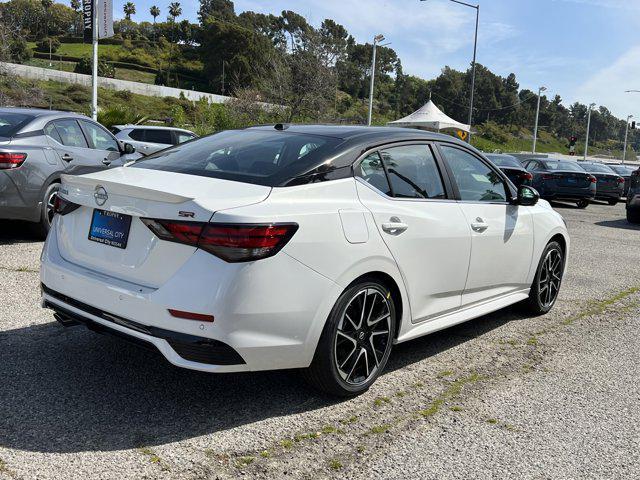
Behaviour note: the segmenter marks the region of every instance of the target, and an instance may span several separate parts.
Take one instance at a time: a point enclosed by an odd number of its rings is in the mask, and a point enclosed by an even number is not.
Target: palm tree
[[[126,19],[130,21],[131,20],[131,16],[135,14],[136,13],[136,9],[135,5],[131,2],[127,2],[124,6],[123,9],[125,16]]]
[[[154,40],[155,42],[156,34],[156,19],[161,13],[160,9],[158,6],[154,5],[150,8],[150,13],[153,18],[153,32]]]
[[[182,15],[182,9],[179,2],[172,2],[169,6],[169,13],[170,17],[174,23],[176,18]]]

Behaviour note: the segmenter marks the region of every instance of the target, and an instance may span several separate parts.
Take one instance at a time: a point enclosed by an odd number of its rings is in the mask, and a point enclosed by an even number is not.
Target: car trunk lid
[[[197,247],[159,240],[140,218],[151,218],[189,221],[208,222],[216,211],[243,206],[264,201],[271,191],[270,187],[205,177],[153,170],[123,167],[82,176],[62,176],[61,196],[81,207],[69,214],[58,217],[57,237],[61,255],[69,261],[97,272],[149,287],[158,287],[168,280],[193,254]],[[114,229],[117,241],[104,241],[103,236],[113,239]]]

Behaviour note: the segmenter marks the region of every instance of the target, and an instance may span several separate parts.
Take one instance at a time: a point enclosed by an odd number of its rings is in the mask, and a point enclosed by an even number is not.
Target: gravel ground
[[[514,307],[397,347],[386,372],[369,392],[353,400],[337,402],[309,391],[294,372],[209,375],[172,368],[160,356],[78,328],[62,330],[39,305],[37,269],[40,245],[20,223],[0,223],[0,421],[0,478],[18,479],[238,478],[324,478],[638,478],[640,474],[640,386],[638,370],[640,294],[637,267],[640,263],[640,230],[625,223],[623,206],[591,205],[586,211],[557,206],[568,222],[572,240],[570,264],[559,301],[550,315],[530,319]]]

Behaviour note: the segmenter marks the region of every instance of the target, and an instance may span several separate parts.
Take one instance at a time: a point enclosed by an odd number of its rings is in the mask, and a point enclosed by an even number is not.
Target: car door
[[[514,292],[529,287],[526,283],[533,251],[533,222],[529,207],[516,206],[510,203],[512,194],[502,174],[493,166],[471,151],[461,146],[441,143],[439,148],[443,155],[446,167],[453,182],[459,204],[466,219],[468,230],[472,236],[471,255],[467,279],[462,299],[462,305],[469,305]]]
[[[93,122],[86,120],[78,120],[88,141],[90,147],[104,168],[122,166],[124,162],[119,144],[113,135],[101,126]]]
[[[77,119],[73,118],[66,118],[62,119],[58,119],[48,123],[45,127],[45,133],[51,147],[55,150],[62,161],[65,168],[65,173],[79,175],[94,172],[105,168],[104,164],[100,161],[94,150],[90,148],[86,137]]]
[[[441,174],[441,168],[430,144],[421,143],[387,147],[370,153],[357,164],[356,173],[358,194],[361,201],[372,214],[379,232],[395,260],[404,279],[409,298],[413,323],[427,320],[460,307],[462,294],[465,284],[471,249],[471,236],[464,216],[458,204],[449,197],[451,190],[444,187],[448,182]]]
[[[167,129],[161,129],[145,129],[144,138],[144,143],[146,147],[145,153],[150,154],[172,146],[174,142],[171,131]]]

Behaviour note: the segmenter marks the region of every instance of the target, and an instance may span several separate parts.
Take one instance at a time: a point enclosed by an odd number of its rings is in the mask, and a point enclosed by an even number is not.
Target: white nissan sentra
[[[156,347],[173,365],[208,372],[229,372],[301,368],[311,383],[331,395],[355,395],[367,389],[383,370],[394,345],[520,302],[536,315],[549,311],[557,299],[570,246],[565,221],[529,186],[516,187],[476,149],[449,136],[408,129],[323,126],[289,126],[280,124],[219,133],[165,150],[127,166],[87,175],[64,177],[56,206],[57,214],[43,251],[41,273],[43,303],[64,326],[83,324],[96,331],[110,333]]]

